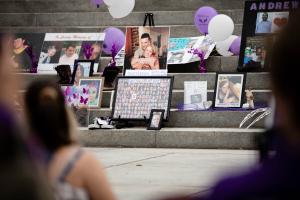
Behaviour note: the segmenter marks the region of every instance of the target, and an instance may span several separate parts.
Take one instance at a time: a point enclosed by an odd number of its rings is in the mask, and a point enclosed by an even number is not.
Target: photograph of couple
[[[169,27],[128,27],[126,31],[126,35],[125,58],[124,65],[126,70],[155,70],[166,69],[167,63],[168,43],[170,32]]]

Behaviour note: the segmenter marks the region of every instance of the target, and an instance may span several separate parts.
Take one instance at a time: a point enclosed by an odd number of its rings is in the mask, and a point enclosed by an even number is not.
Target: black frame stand
[[[149,26],[155,26],[154,21],[154,14],[152,13],[145,13],[144,23],[143,26],[146,26],[147,22],[148,20],[149,22]]]

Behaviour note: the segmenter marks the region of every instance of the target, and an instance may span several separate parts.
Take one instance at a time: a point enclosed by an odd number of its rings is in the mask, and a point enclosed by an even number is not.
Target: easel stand
[[[154,14],[152,13],[145,13],[144,23],[143,26],[146,26],[147,24],[147,22],[149,22],[149,26],[155,26],[154,21]]]

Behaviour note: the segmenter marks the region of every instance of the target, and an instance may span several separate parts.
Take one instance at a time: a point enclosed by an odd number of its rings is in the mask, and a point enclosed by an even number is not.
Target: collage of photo
[[[290,8],[283,6],[276,6],[268,7],[266,6],[268,2],[264,0],[259,2],[255,1],[248,1],[245,3],[244,20],[243,24],[241,49],[239,61],[239,71],[267,71],[269,67],[268,56],[268,49],[271,49],[275,38],[279,31],[283,29],[288,22],[290,13],[294,8]],[[283,1],[286,2],[292,2],[290,1]],[[291,3],[290,5],[295,5]]]
[[[118,119],[119,117],[122,119],[144,119],[145,116],[148,120],[152,109],[162,109],[166,110],[164,117],[165,120],[168,115],[169,106],[172,86],[172,77],[151,78],[143,77],[145,78],[137,77],[122,77],[117,79],[117,83],[113,109],[113,118]]]

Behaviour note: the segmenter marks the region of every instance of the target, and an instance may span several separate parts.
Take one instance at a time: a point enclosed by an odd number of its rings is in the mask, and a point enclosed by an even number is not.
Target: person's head
[[[15,49],[19,49],[24,47],[25,45],[25,39],[24,39],[20,37],[19,37],[15,39],[13,43],[14,50]]]
[[[262,14],[262,19],[263,21],[267,21],[268,19],[268,13],[266,12]]]
[[[47,52],[48,56],[52,57],[53,56],[56,54],[56,50],[57,51],[55,46],[49,46],[47,50]]]
[[[76,72],[76,78],[78,78],[78,79],[82,77],[83,77],[84,73],[84,69],[82,65],[80,64],[78,64]]]
[[[221,93],[225,94],[229,91],[227,90],[230,90],[229,84],[229,80],[227,79],[223,80],[219,83],[219,89]]]
[[[150,45],[148,46],[147,46],[144,52],[144,57],[147,58],[151,57],[156,56],[155,48],[151,45]]]
[[[68,44],[66,47],[65,54],[67,57],[71,57],[75,54],[76,50],[76,45],[72,44]]]
[[[26,118],[28,122],[29,127],[34,136],[38,138],[48,151],[53,152],[57,150],[61,147],[72,144],[74,141],[71,134],[73,126],[72,118],[66,107],[65,102],[64,96],[59,85],[57,83],[50,81],[37,81],[30,85],[25,95],[25,104]]]
[[[279,126],[286,130],[287,136],[292,140],[291,141],[300,143],[300,126],[299,122],[300,118],[300,99],[299,76],[298,70],[300,66],[299,58],[300,52],[300,36],[300,13],[298,9],[298,12],[290,15],[289,23],[287,25],[276,39],[274,44],[271,49],[270,56],[270,60],[271,70],[270,68],[272,88],[275,96],[276,102],[276,107],[279,120],[276,121],[278,126]]]
[[[141,36],[141,46],[142,50],[145,50],[147,46],[149,46],[151,43],[151,38],[149,34],[150,33],[143,33]]]

